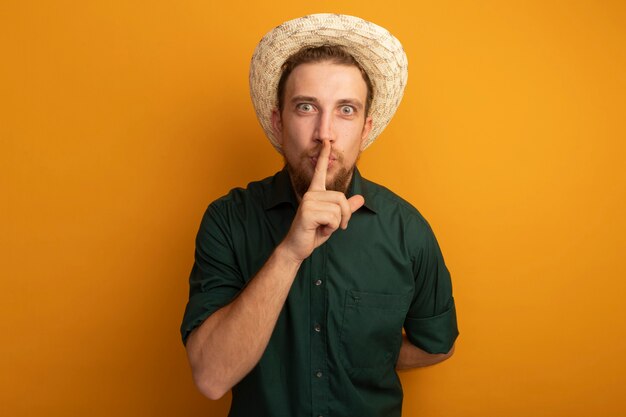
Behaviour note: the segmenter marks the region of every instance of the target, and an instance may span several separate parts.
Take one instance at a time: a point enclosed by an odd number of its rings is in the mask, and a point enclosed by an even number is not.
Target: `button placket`
[[[324,245],[315,250],[310,258],[310,264],[311,268],[310,275],[310,321],[311,335],[310,339],[311,353],[311,365],[312,384],[311,388],[312,402],[311,416],[325,415],[328,411],[329,387],[328,362],[326,340],[326,332],[322,331],[326,324],[324,321],[327,313],[326,286],[324,282],[326,279],[327,258],[326,245]]]

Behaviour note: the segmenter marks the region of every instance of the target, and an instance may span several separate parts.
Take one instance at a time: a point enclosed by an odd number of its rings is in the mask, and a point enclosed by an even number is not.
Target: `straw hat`
[[[277,87],[281,72],[282,65],[287,58],[304,47],[313,47],[327,44],[340,45],[355,58],[367,73],[373,85],[374,93],[369,115],[373,118],[373,127],[363,147],[369,146],[384,129],[393,117],[402,98],[407,79],[407,58],[400,42],[384,28],[356,17],[337,14],[313,14],[285,22],[267,33],[257,45],[251,60],[249,80],[251,96],[256,113],[261,125],[273,146],[282,153],[280,145],[277,141],[272,130],[271,115],[273,109],[277,108]]]

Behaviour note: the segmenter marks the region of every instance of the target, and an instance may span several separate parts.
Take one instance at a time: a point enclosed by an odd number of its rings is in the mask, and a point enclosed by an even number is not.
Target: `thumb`
[[[355,195],[351,197],[347,200],[347,201],[349,205],[351,213],[353,213],[361,207],[362,207],[365,201],[363,196],[359,195]]]

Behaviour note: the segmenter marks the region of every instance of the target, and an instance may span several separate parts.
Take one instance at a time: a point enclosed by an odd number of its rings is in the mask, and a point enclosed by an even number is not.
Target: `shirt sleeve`
[[[404,325],[407,337],[412,344],[429,353],[447,353],[452,347],[459,333],[457,326],[456,312],[452,289],[450,274],[446,266],[439,246],[430,226],[424,221],[422,233],[418,234],[418,242],[413,261],[413,268],[415,279],[415,293],[407,316]]]
[[[209,206],[204,215],[196,238],[195,259],[189,279],[190,291],[180,330],[182,339],[185,344],[190,333],[213,313],[228,303],[242,290],[244,283],[236,259],[228,224],[220,210],[219,200]]]

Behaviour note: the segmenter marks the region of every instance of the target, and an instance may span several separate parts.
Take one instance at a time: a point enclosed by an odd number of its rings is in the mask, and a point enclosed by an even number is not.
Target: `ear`
[[[272,126],[274,135],[276,139],[282,147],[282,122],[281,115],[278,109],[274,108],[272,111],[271,118]]]
[[[373,125],[373,121],[371,116],[370,116],[366,118],[366,119],[363,127],[360,148],[362,152],[363,151],[366,140],[368,136],[371,131]]]

